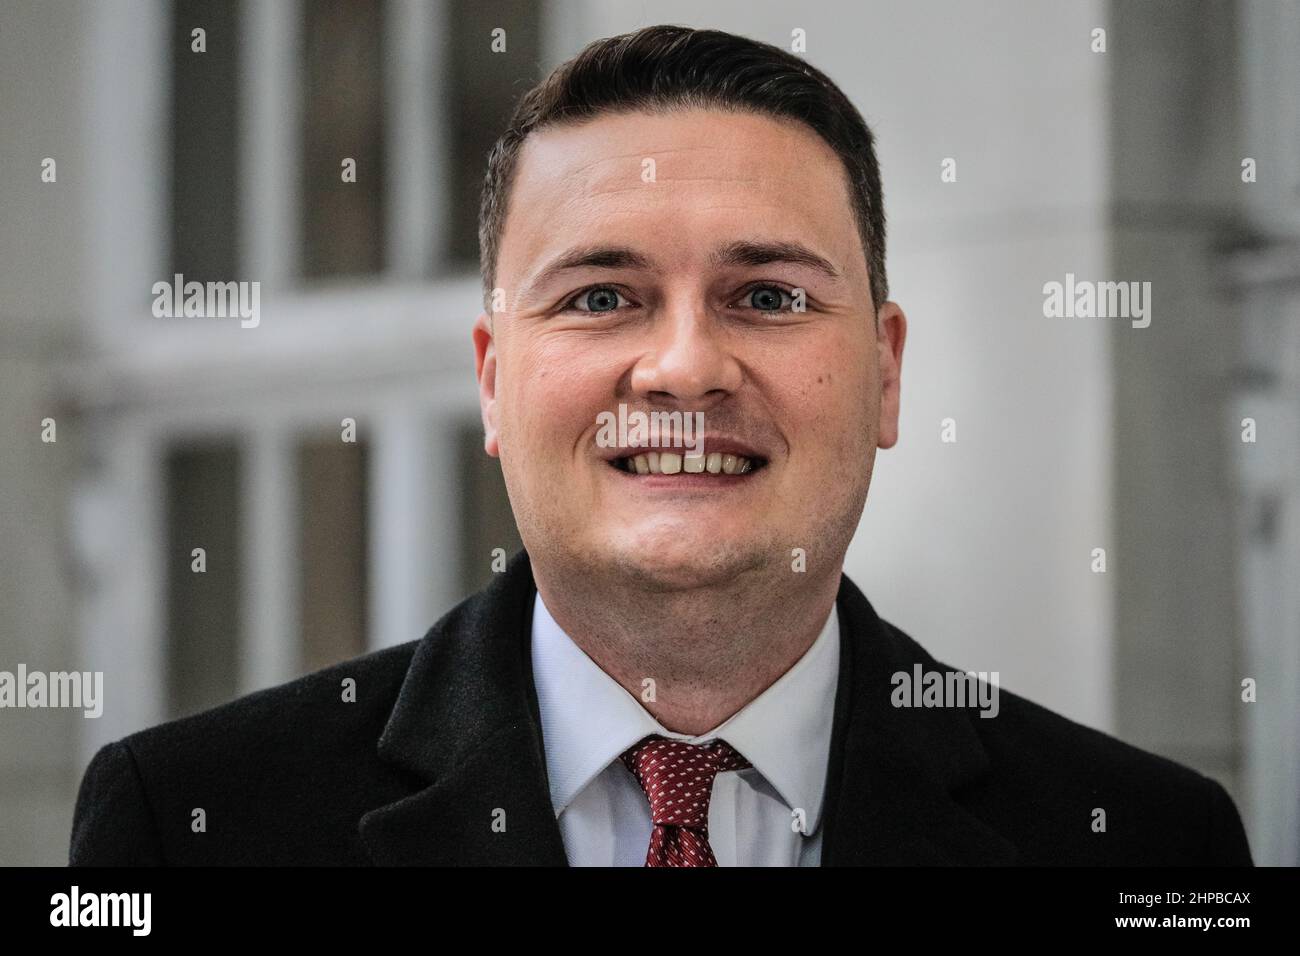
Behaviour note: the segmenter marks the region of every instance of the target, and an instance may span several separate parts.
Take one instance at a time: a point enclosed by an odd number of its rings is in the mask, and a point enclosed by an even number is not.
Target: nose
[[[722,401],[740,387],[743,377],[741,365],[731,350],[725,329],[706,306],[697,302],[683,302],[666,309],[654,326],[652,347],[637,362],[632,371],[630,385],[635,394],[653,403],[690,406],[694,409]]]

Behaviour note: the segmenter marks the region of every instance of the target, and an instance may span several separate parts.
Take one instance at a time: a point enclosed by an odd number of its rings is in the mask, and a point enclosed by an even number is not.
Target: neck
[[[628,691],[668,730],[694,736],[711,731],[759,695],[795,664],[816,640],[832,609],[839,587],[840,567],[837,562],[832,575],[792,575],[786,568],[777,580],[766,574],[744,574],[719,585],[667,592],[646,590],[622,580],[611,581],[588,574],[552,574],[534,564],[534,578],[547,609],[564,632],[606,673]]]

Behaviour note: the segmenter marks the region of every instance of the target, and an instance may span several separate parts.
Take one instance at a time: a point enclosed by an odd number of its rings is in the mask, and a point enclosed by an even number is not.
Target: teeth
[[[744,474],[754,470],[754,462],[746,457],[713,452],[706,455],[682,455],[669,452],[651,452],[622,459],[618,463],[622,469],[638,475],[655,474],[673,475],[684,472],[690,474]]]

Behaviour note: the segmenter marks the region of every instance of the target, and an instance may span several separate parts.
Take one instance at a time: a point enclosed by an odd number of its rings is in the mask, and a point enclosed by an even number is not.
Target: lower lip
[[[606,467],[615,477],[624,479],[638,487],[648,490],[669,490],[677,492],[689,492],[731,489],[751,483],[767,470],[767,466],[744,474],[706,473],[695,473],[681,472],[670,475],[648,473],[644,475],[626,471],[607,464]]]

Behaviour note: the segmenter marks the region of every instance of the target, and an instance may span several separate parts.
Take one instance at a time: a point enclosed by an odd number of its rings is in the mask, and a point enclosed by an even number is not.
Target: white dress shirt
[[[839,626],[834,606],[816,640],[800,659],[760,695],[713,730],[696,737],[668,731],[626,690],[608,675],[554,622],[539,593],[535,601],[531,638],[531,651],[551,796],[569,862],[574,866],[643,866],[653,826],[647,797],[618,756],[650,733],[698,745],[720,737],[752,763],[751,769],[721,773],[715,779],[709,809],[709,840],[719,866],[819,866],[823,828],[821,819],[839,667]]]

